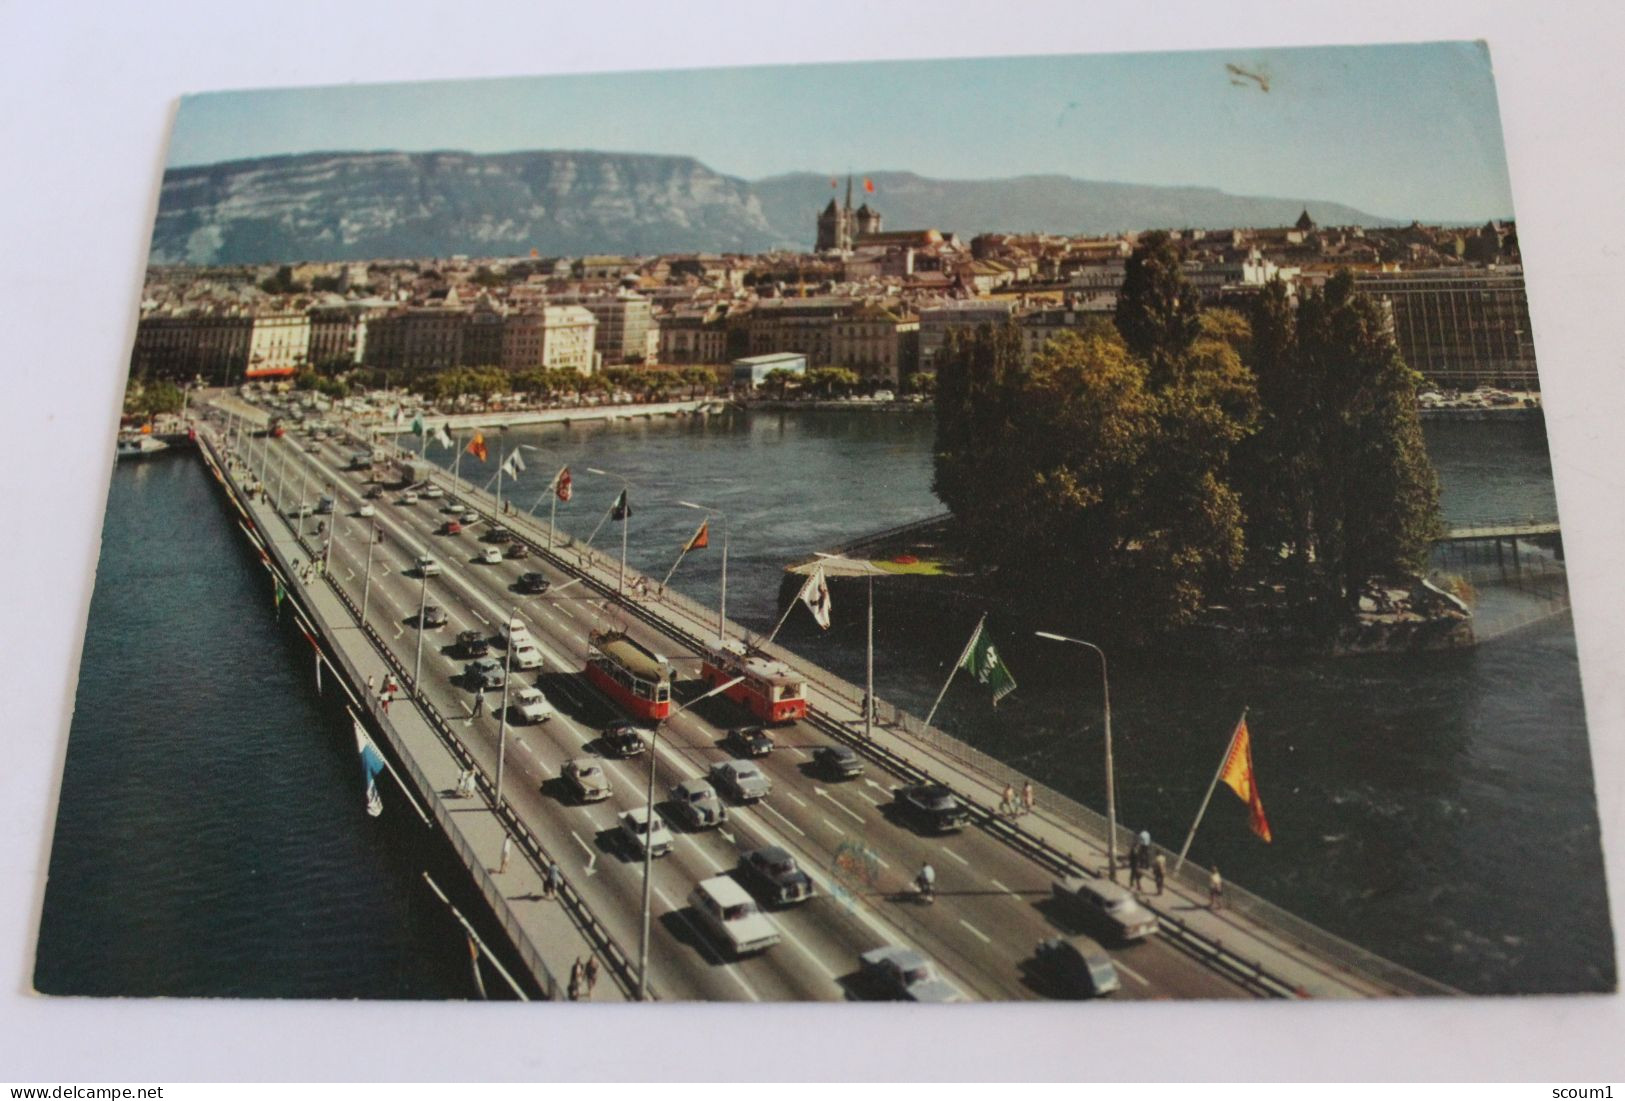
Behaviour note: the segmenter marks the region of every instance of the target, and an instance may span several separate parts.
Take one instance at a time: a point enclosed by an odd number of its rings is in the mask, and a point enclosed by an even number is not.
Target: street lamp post
[[[425,630],[424,620],[426,611],[426,600],[429,571],[420,561],[419,570],[421,576],[420,599],[416,653],[412,683],[413,691],[415,695],[420,693],[419,685],[423,650],[423,641]],[[426,552],[422,557],[427,558]]]
[[[588,467],[588,473],[615,478],[621,481],[623,489],[622,503],[624,507],[624,514],[620,521],[622,530],[620,567],[617,586],[617,595],[623,595],[627,560],[628,533],[630,517],[630,482],[623,476],[600,469]]]
[[[642,917],[638,975],[638,1001],[647,1000],[647,984],[652,905],[652,853],[651,834],[654,817],[654,797],[657,745],[661,725],[702,701],[730,689],[745,679],[742,675],[722,683],[671,712],[667,719],[657,722],[651,733],[646,800],[646,821],[644,826],[643,843],[645,854],[643,874]]]
[[[513,652],[516,647],[513,624],[519,616],[517,604],[510,613],[504,664],[504,679],[499,718],[499,749],[495,793],[495,811],[500,816],[503,806],[503,789],[509,689]]]
[[[364,578],[363,599],[361,607],[361,621],[364,628],[366,624],[366,617],[370,592],[370,579],[374,549],[378,541],[378,526],[370,523],[367,525],[368,545],[368,551]]]
[[[719,645],[726,641],[726,612],[728,549],[728,527],[726,514],[721,510],[687,501],[678,500],[678,505],[717,516],[721,519],[723,531],[723,547],[722,552],[718,634]]]
[[[1036,635],[1041,638],[1083,646],[1095,652],[1100,659],[1103,694],[1104,734],[1104,763],[1107,798],[1108,833],[1107,837],[1109,877],[1115,882],[1117,873],[1116,850],[1117,823],[1113,761],[1113,751],[1109,686],[1106,655],[1098,645],[1082,640],[1039,630]]]
[[[866,739],[873,739],[873,719],[875,710],[874,693],[874,576],[882,571],[876,569],[871,562],[865,561],[860,562],[821,552],[815,552],[819,558],[830,560],[842,560],[853,566],[862,565],[862,572],[867,578],[866,678],[864,706],[864,734]]]

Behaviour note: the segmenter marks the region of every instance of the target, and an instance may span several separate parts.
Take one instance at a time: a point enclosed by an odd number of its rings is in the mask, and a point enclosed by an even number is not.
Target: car
[[[464,511],[459,518],[464,525],[469,525],[477,523],[480,519],[478,513],[471,509]]]
[[[896,400],[894,392],[886,389],[876,390],[872,397],[873,400],[879,402],[891,402]]]
[[[647,747],[638,727],[626,720],[616,720],[604,728],[600,733],[599,741],[608,755],[623,759],[637,756],[645,752]]]
[[[574,791],[577,798],[582,802],[593,802],[608,799],[613,793],[610,779],[603,765],[593,758],[575,758],[566,762],[562,770],[563,779]]]
[[[356,515],[362,518],[371,518],[376,516],[376,507],[369,501],[364,501],[358,509]]]
[[[473,689],[482,689],[501,688],[505,684],[506,674],[503,664],[492,657],[483,657],[467,663],[464,669],[465,682]]]
[[[658,857],[666,855],[671,851],[673,843],[672,836],[664,821],[657,816],[651,817],[648,808],[638,807],[624,812],[619,818],[619,829],[622,839],[636,855]]]
[[[748,851],[742,854],[739,869],[742,875],[757,888],[770,904],[785,906],[807,901],[815,895],[815,888],[811,877],[801,869],[794,856],[783,849],[774,845]]]
[[[516,587],[519,592],[529,594],[544,594],[550,587],[550,583],[544,575],[538,572],[527,572],[520,575]]]
[[[490,528],[483,537],[486,542],[497,544],[507,543],[513,539],[512,533],[506,528],[499,525]]]
[[[426,628],[438,628],[446,625],[448,621],[447,611],[442,607],[434,604],[428,604],[423,607],[420,617],[421,625]]]
[[[726,809],[712,785],[702,780],[685,780],[670,788],[670,799],[674,815],[689,829],[694,830],[721,825],[726,819]]]
[[[865,768],[863,760],[853,748],[843,745],[820,746],[812,752],[813,765],[828,778],[844,780],[861,776]]]
[[[511,659],[513,667],[522,670],[540,670],[543,666],[544,659],[541,650],[530,641],[520,641],[512,650]]]
[[[534,645],[534,640],[527,626],[523,620],[516,617],[499,625],[499,636],[506,646],[515,646],[528,643]]]
[[[859,978],[869,990],[885,998],[930,1003],[949,1003],[962,1001],[963,997],[957,989],[938,976],[932,963],[917,950],[900,946],[886,946],[863,952],[859,958]]]
[[[757,764],[749,761],[728,761],[713,765],[709,771],[708,776],[717,789],[726,793],[737,802],[747,802],[759,800],[770,794],[772,789],[771,781]]]
[[[1052,883],[1052,892],[1058,910],[1068,919],[1085,928],[1091,928],[1121,942],[1129,942],[1143,939],[1158,931],[1158,917],[1138,901],[1130,889],[1109,880],[1072,876]]]
[[[319,443],[314,438],[304,446],[304,450],[310,454],[319,454],[321,450]]]
[[[439,533],[443,535],[453,536],[460,535],[462,530],[462,526],[456,519],[451,519],[444,522],[439,529]]]
[[[538,688],[527,686],[510,695],[509,706],[517,721],[536,723],[549,721],[554,715],[554,709],[543,693]]]
[[[501,551],[498,547],[493,546],[484,548],[480,551],[477,561],[483,564],[499,564],[504,560]]]
[[[513,541],[507,547],[505,554],[508,559],[527,559],[530,555],[530,548],[527,544],[517,541]]]
[[[386,494],[383,485],[373,484],[363,495],[365,500],[376,500],[380,499]]]
[[[316,508],[316,513],[322,515],[330,515],[334,513],[336,506],[336,500],[330,495],[323,495],[318,501]]]
[[[764,951],[779,943],[781,936],[774,922],[757,908],[756,904],[737,882],[728,876],[717,876],[702,881],[695,886],[688,899],[698,925],[736,958]]]
[[[400,496],[398,503],[402,506],[412,506],[417,504],[419,500],[418,494],[412,491],[407,491]]]
[[[898,789],[894,792],[897,806],[920,827],[930,832],[944,833],[962,829],[968,824],[969,814],[967,808],[945,786],[938,784],[919,784]]]
[[[456,637],[456,646],[459,653],[468,658],[485,657],[489,651],[489,644],[487,638],[478,630],[466,630],[459,633]]]
[[[762,726],[748,726],[729,729],[724,739],[725,745],[731,750],[741,756],[749,758],[765,757],[771,753],[774,747],[773,739]]]
[[[1081,998],[1106,996],[1120,989],[1120,980],[1112,959],[1098,943],[1086,935],[1047,938],[1036,945],[1032,970],[1050,989],[1062,997]]]
[[[301,502],[288,509],[287,514],[292,517],[301,518],[307,517],[313,514],[314,508],[309,502]]]
[[[423,498],[431,500],[435,500],[443,498],[445,494],[443,489],[437,485],[430,485],[423,491]]]
[[[436,559],[427,555],[420,555],[414,561],[414,572],[420,577],[436,576],[442,573],[442,568]]]

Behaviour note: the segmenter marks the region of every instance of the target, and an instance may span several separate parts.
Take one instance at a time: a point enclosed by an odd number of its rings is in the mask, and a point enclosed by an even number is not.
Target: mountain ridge
[[[809,251],[817,212],[843,190],[830,188],[827,174],[787,173],[752,181],[715,172],[692,155],[524,149],[503,153],[373,150],[295,153],[171,168],[164,175],[150,258],[153,264],[210,264],[387,259],[426,256],[620,253]],[[1233,195],[1212,187],[1182,187],[1082,180],[1061,174],[1036,174],[981,180],[942,180],[904,171],[868,172],[877,193],[862,196],[883,214],[886,229],[940,228],[968,238],[982,232],[1097,234],[1166,227],[1214,229],[1291,224],[1305,207],[1322,224],[1400,225],[1341,204],[1311,199]]]

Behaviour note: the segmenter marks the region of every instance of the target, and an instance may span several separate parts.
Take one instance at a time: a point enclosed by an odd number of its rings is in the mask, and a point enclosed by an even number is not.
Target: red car
[[[439,532],[444,535],[459,535],[463,529],[461,523],[456,520],[447,520],[443,524]]]

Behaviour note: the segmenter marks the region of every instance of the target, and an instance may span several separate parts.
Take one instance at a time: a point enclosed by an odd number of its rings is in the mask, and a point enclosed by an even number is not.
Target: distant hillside
[[[832,196],[827,177],[800,173],[753,183],[719,174],[689,157],[562,151],[508,153],[312,153],[173,169],[165,174],[152,244],[151,262],[213,264],[471,255],[647,254],[686,251],[737,252],[811,248],[816,213]],[[1104,233],[1143,228],[1289,225],[1305,205],[1322,224],[1392,224],[1354,209],[1313,200],[1240,197],[1209,189],[1099,183],[1058,176],[1034,176],[992,181],[931,180],[908,173],[878,173],[876,195],[865,197],[884,215],[886,229],[937,227],[969,237],[982,231]]]

